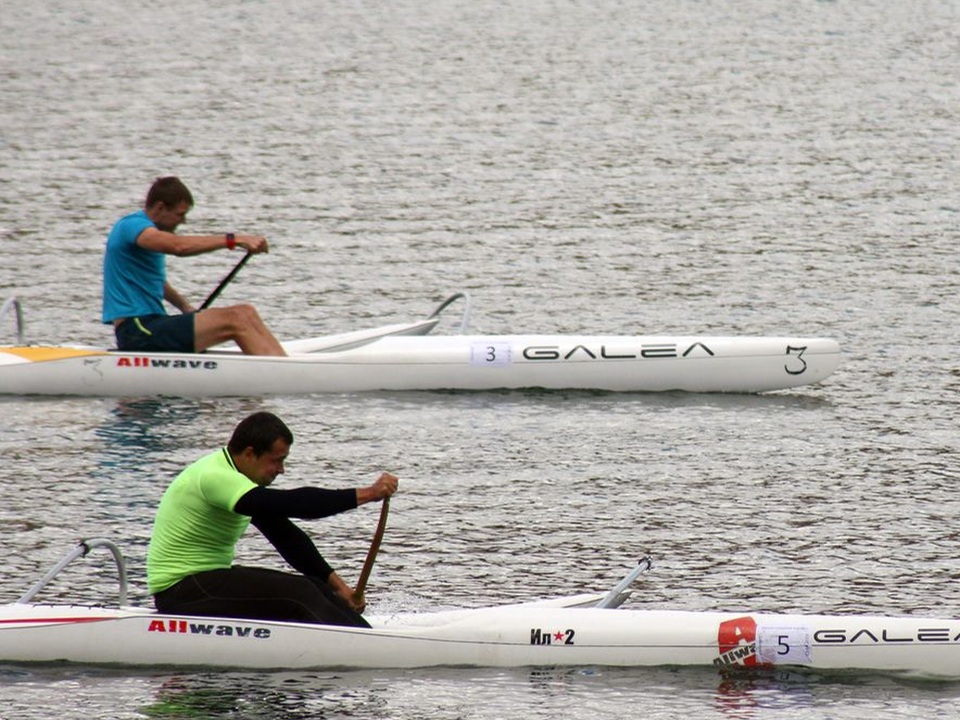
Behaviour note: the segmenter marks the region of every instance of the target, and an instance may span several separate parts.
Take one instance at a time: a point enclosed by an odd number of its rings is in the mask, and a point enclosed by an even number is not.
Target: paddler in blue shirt
[[[268,487],[283,470],[294,437],[282,420],[268,412],[255,412],[237,425],[227,446],[198,460],[181,472],[166,490],[159,505],[147,555],[148,586],[158,610],[167,613],[370,627],[361,615],[365,604],[321,556],[313,542],[290,518],[316,519],[340,513],[365,503],[384,500],[396,492],[399,478],[385,471],[370,487],[336,490],[307,487],[282,491]],[[233,565],[236,543],[249,524],[253,524],[299,574],[270,569]]]
[[[113,323],[119,350],[135,351],[201,352],[213,346],[233,339],[246,354],[281,356],[286,354],[279,342],[268,329],[253,306],[245,304],[197,311],[166,279],[165,255],[190,256],[239,246],[251,253],[266,253],[270,249],[265,237],[229,233],[220,235],[192,236],[176,235],[175,230],[184,221],[194,202],[189,190],[177,177],[162,177],[157,179],[148,191],[144,209],[126,216],[116,223],[108,236],[104,261],[103,302],[102,319],[105,324]],[[164,309],[164,299],[184,314],[168,316]]]

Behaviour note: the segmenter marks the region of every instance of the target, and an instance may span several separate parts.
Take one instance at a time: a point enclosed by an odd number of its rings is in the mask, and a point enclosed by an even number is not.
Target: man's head
[[[186,215],[193,206],[194,202],[192,195],[184,183],[176,177],[169,176],[159,178],[154,182],[148,192],[144,206],[147,213],[158,229],[168,232],[172,232],[186,219]]]
[[[280,474],[284,473],[284,463],[293,442],[293,434],[276,415],[262,410],[249,416],[237,425],[227,447],[241,473],[260,486],[267,486]]]

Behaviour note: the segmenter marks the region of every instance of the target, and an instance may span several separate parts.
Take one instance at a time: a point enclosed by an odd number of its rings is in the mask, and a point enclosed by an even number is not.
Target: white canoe
[[[348,333],[284,342],[289,357],[253,357],[231,350],[215,350],[200,354],[118,352],[104,347],[74,346],[0,346],[0,394],[127,396],[159,395],[182,396],[233,396],[403,390],[484,390],[525,388],[576,389],[628,392],[672,391],[758,393],[820,382],[834,371],[840,362],[840,348],[833,339],[796,337],[498,335],[427,335],[438,324],[437,311],[427,320]]]
[[[67,662],[93,664],[278,669],[359,668],[409,668],[443,666],[707,666],[757,668],[785,665],[827,670],[901,671],[932,676],[960,677],[960,620],[916,617],[844,616],[614,609],[624,599],[626,586],[644,569],[642,564],[607,595],[583,595],[516,605],[436,612],[367,616],[372,629],[266,621],[161,614],[148,609],[34,604],[28,601],[0,606],[0,662]]]
[[[160,614],[147,609],[112,609],[65,605],[15,604],[0,606],[0,662],[66,662],[90,664],[278,669],[357,668],[409,668],[443,666],[712,666],[755,668],[786,665],[814,668],[912,672],[933,676],[960,677],[960,620],[910,617],[845,616],[607,609],[563,606],[595,597],[576,596],[559,601],[446,612],[368,616],[373,629]]]

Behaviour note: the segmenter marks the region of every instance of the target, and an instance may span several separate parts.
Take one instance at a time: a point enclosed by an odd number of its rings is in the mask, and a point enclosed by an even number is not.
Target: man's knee
[[[237,331],[241,331],[246,328],[252,325],[262,324],[262,321],[255,307],[248,304],[241,304],[227,308],[230,312],[230,319],[231,323]]]

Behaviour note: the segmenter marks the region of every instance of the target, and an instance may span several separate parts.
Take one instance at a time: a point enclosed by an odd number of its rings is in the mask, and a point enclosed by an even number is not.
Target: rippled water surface
[[[178,469],[225,440],[242,415],[263,407],[283,415],[297,436],[284,485],[353,486],[388,468],[403,478],[368,595],[377,612],[480,605],[607,588],[645,552],[655,558],[630,607],[952,615],[960,613],[957,328],[960,147],[960,2],[685,0],[670,3],[290,0],[132,5],[114,0],[44,1],[0,13],[0,300],[16,294],[25,305],[29,341],[106,343],[110,333],[98,323],[102,245],[113,220],[137,207],[155,175],[178,173],[198,200],[185,231],[265,233],[273,251],[248,264],[220,301],[254,301],[280,337],[308,336],[421,317],[449,292],[470,291],[473,329],[484,332],[785,334],[835,337],[845,350],[840,370],[822,385],[762,396],[630,395],[557,392],[371,394],[239,399],[0,399],[0,600],[11,602],[80,538],[106,535],[124,545],[136,601],[149,602],[143,581],[145,551],[156,501]],[[960,685],[891,677],[783,672],[729,679],[709,670],[595,668],[346,673],[176,673],[66,668],[0,667],[0,718],[595,718],[873,718],[960,717]],[[377,519],[375,508],[308,525],[327,558],[347,577],[357,574]],[[48,598],[100,601],[116,592],[107,566],[92,559],[75,566],[45,591]],[[171,281],[192,298],[206,295],[238,257],[216,254],[168,262]],[[277,564],[269,545],[251,532],[240,544],[244,561]],[[1,318],[0,343],[14,336],[11,318]]]

